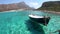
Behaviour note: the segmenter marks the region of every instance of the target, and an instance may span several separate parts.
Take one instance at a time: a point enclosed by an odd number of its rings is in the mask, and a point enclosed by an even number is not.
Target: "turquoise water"
[[[19,11],[15,12],[6,12],[0,13],[0,34],[58,34],[60,32],[53,33],[54,31],[59,30],[60,30],[60,15],[47,13],[43,12],[35,11]],[[47,26],[41,25],[43,24],[38,24],[35,22],[30,21],[28,16],[30,13],[38,15],[46,16],[50,16],[51,18]]]

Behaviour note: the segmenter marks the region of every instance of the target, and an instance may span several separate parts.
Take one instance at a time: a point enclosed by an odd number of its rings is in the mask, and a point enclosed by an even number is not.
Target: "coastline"
[[[14,10],[4,11],[0,12],[0,13],[11,12],[23,11],[23,9],[17,9],[19,10]]]
[[[49,13],[56,14],[60,15],[60,12],[54,11],[43,11]]]
[[[56,11],[52,11],[44,10],[35,10],[38,11],[49,13],[56,14],[60,15],[60,12]]]
[[[56,11],[52,11],[44,10],[31,10],[34,11],[39,11],[49,13],[56,14],[60,15],[60,12]],[[24,11],[24,9],[17,9],[19,10],[14,10],[4,11],[0,12],[1,13],[9,12],[13,12]]]

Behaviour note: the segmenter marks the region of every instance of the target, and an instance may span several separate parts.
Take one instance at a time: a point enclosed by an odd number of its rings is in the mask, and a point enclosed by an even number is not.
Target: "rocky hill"
[[[38,8],[38,10],[47,10],[56,11],[60,11],[60,1],[50,1],[48,2],[44,2],[41,7]]]
[[[13,10],[22,9],[26,10],[27,9],[34,9],[30,7],[24,2],[19,2],[21,3],[17,3],[9,4],[0,4],[0,12],[3,11]]]

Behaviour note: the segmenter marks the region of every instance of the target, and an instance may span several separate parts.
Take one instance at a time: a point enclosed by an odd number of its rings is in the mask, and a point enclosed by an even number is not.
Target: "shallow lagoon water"
[[[18,11],[16,12],[4,12],[0,13],[0,34],[58,34],[60,32],[52,33],[53,32],[57,30],[60,30],[60,15],[55,14],[47,13],[40,11]],[[48,26],[41,25],[43,24],[38,24],[35,22],[33,22],[30,20],[28,15],[32,13],[33,14],[34,14],[42,16],[50,16],[51,18],[48,24],[46,25]]]

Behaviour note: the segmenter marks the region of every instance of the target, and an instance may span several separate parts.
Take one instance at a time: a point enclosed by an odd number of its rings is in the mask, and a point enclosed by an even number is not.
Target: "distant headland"
[[[0,4],[0,12],[5,11],[16,10],[20,9],[23,10],[28,10],[33,9],[35,8],[30,7],[24,2],[21,2],[19,3],[8,4]]]
[[[54,11],[58,11],[59,13],[60,9],[60,1],[47,1],[49,2],[44,2],[41,7],[40,7],[36,10],[43,10]]]

